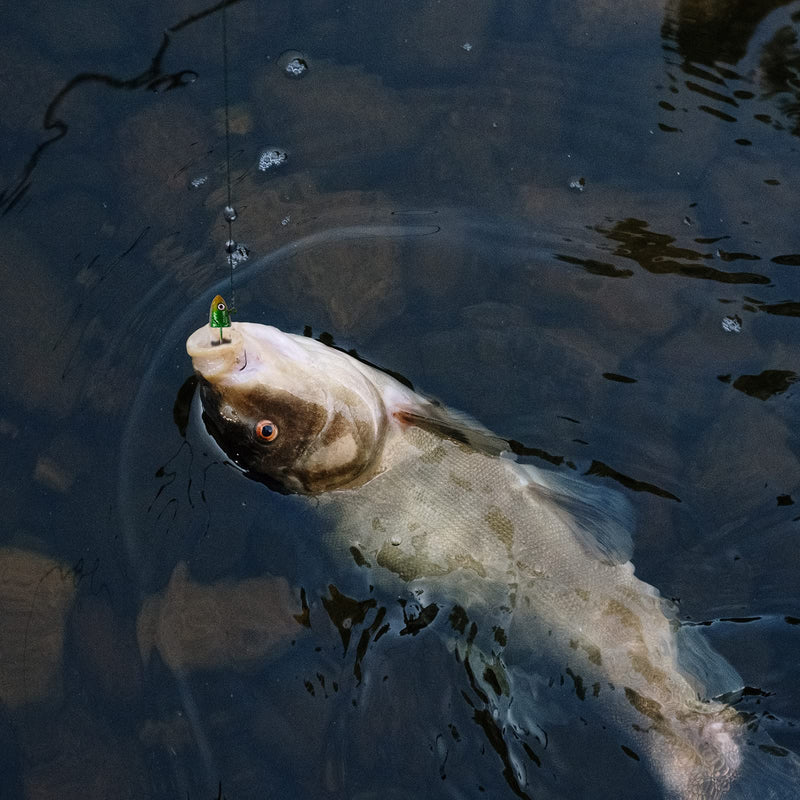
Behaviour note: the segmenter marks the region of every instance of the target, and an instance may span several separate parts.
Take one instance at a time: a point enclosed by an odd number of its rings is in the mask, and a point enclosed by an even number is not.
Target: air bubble
[[[235,252],[237,248],[237,244],[235,240],[231,239],[225,243],[225,249],[226,253],[231,254]]]
[[[302,78],[308,73],[309,65],[307,58],[302,52],[294,50],[289,50],[280,55],[277,61],[278,65],[282,70],[284,75],[291,79],[297,79]]]
[[[286,161],[288,157],[288,153],[284,150],[279,148],[268,148],[259,155],[258,167],[260,171],[266,171],[272,168],[283,165]]]
[[[393,536],[390,541],[392,546],[398,546],[402,543],[402,539],[398,536]]]
[[[236,211],[234,207],[230,206],[226,206],[223,211],[224,217],[227,222],[233,222],[238,216]]]

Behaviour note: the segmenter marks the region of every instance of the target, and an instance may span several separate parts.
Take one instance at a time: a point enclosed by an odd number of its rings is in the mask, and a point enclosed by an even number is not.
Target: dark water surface
[[[679,602],[681,618],[700,623],[750,687],[739,704],[779,746],[800,752],[800,441],[797,434],[800,303],[798,210],[800,110],[800,2],[529,2],[481,0],[403,3],[231,2],[227,15],[237,317],[323,337],[393,372],[514,441],[521,458],[621,490],[636,508],[636,574]],[[4,10],[0,178],[5,313],[0,447],[0,797],[65,798],[559,798],[658,796],[646,768],[623,751],[614,731],[582,712],[568,682],[549,699],[564,712],[552,725],[553,748],[528,747],[491,712],[484,692],[453,651],[454,617],[429,618],[410,596],[383,596],[355,563],[334,563],[323,546],[312,502],[273,493],[227,467],[197,422],[184,339],[205,320],[213,293],[228,294],[222,19],[219,8],[182,0],[178,4],[74,2]],[[309,68],[299,79],[284,75],[295,49]]]

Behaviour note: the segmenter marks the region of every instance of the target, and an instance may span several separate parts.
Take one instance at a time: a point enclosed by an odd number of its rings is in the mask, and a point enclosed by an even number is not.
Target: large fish
[[[630,559],[630,528],[623,501],[605,498],[596,488],[518,463],[504,455],[505,442],[469,420],[427,400],[387,374],[318,341],[259,324],[233,323],[224,342],[208,325],[191,334],[186,347],[198,375],[206,426],[227,455],[246,472],[280,491],[316,496],[319,510],[332,516],[330,545],[344,557],[372,567],[374,583],[421,585],[472,612],[508,614],[515,645],[548,651],[620,731],[624,751],[644,756],[668,797],[693,800],[751,796],[752,781],[745,781],[747,727],[735,709],[710,697],[740,686],[737,673],[690,628],[680,626],[672,610],[652,586],[636,578]],[[767,777],[773,767],[762,766],[760,797],[795,797],[796,786]]]

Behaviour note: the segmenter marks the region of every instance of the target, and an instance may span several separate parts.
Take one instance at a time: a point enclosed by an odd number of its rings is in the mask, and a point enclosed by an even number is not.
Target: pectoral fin
[[[507,440],[494,434],[467,415],[432,403],[428,403],[415,409],[399,409],[394,412],[395,419],[407,425],[414,425],[435,435],[467,445],[476,451],[489,455],[498,456],[511,450]]]

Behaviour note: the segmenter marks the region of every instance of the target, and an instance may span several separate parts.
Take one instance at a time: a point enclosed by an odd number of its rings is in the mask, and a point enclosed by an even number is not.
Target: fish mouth
[[[194,369],[208,381],[216,382],[235,371],[242,371],[247,365],[244,337],[235,322],[228,328],[213,328],[209,325],[203,326],[190,335],[186,343],[186,350],[192,361]],[[222,331],[223,339],[219,338]]]

